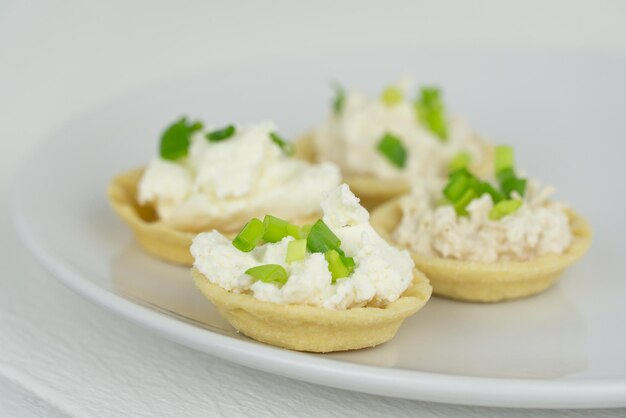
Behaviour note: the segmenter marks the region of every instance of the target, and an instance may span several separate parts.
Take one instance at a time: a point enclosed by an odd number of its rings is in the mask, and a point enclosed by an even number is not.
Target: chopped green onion
[[[312,226],[307,238],[307,247],[310,252],[316,252],[325,253],[330,250],[335,250],[339,248],[341,243],[340,239],[337,237],[323,221],[321,218]]]
[[[517,178],[515,171],[513,168],[509,167],[510,168],[505,168],[496,174],[496,176],[498,180],[501,184],[506,182],[508,180]]]
[[[266,283],[274,283],[280,285],[282,285],[286,283],[288,279],[286,270],[280,265],[276,264],[267,264],[258,266],[248,269],[245,273],[253,277],[255,281],[259,280]]]
[[[344,89],[339,83],[334,83],[333,87],[335,91],[335,97],[333,101],[333,108],[335,115],[339,116],[342,112],[345,104],[346,94]]]
[[[236,133],[236,129],[234,125],[229,125],[224,128],[213,131],[207,134],[206,137],[209,141],[214,142],[225,140],[231,137]]]
[[[307,240],[305,239],[299,239],[297,240],[291,241],[288,243],[286,256],[285,261],[288,262],[298,261],[304,259],[306,254]]]
[[[353,257],[348,257],[344,255],[340,255],[340,258],[345,267],[347,268],[350,274],[353,272],[356,266],[355,262]]]
[[[190,125],[189,124],[189,129],[192,133],[203,129],[203,123],[199,121],[197,121]]]
[[[389,133],[386,133],[378,143],[377,148],[387,159],[390,162],[398,168],[404,168],[406,163],[407,152],[400,138]]]
[[[490,195],[494,204],[499,202],[503,200],[504,198],[503,194],[497,190],[490,184],[487,182],[479,182],[477,189],[479,196],[481,196],[486,193]]]
[[[282,150],[285,155],[290,156],[294,154],[295,152],[295,148],[293,143],[288,141],[287,141],[281,137],[275,132],[270,132],[270,137],[273,142]]]
[[[449,171],[453,172],[458,170],[462,168],[468,168],[472,161],[472,158],[470,154],[466,152],[460,152],[451,160],[448,167]]]
[[[287,228],[287,235],[295,238],[296,239],[302,239],[306,238],[306,235],[303,235],[302,229],[298,226],[290,223],[288,223]]]
[[[263,222],[256,218],[252,218],[243,228],[233,240],[232,243],[236,248],[243,252],[250,252],[256,247],[263,236],[265,228]]]
[[[454,201],[453,205],[458,215],[467,215],[466,207],[470,204],[472,200],[479,196],[477,190],[470,188],[465,191],[461,197]]]
[[[202,125],[199,121],[192,124],[187,123],[186,117],[183,117],[169,126],[168,126],[161,136],[160,147],[160,154],[161,158],[172,161],[187,156],[190,143],[190,139],[191,133],[198,129],[201,129]],[[196,127],[200,124],[200,128]]]
[[[450,172],[448,175],[449,179],[454,179],[459,176],[472,177],[472,175],[468,170],[466,167],[464,167]]]
[[[444,196],[450,201],[454,203],[463,196],[466,191],[470,188],[470,175],[463,172],[457,172],[455,175],[451,176],[450,180],[446,186],[443,191]]]
[[[324,256],[328,264],[328,268],[331,273],[332,279],[332,283],[335,283],[337,279],[343,278],[349,276],[350,272],[348,268],[344,264],[339,253],[335,250],[329,250],[324,253]]]
[[[400,103],[404,100],[404,94],[402,90],[396,86],[390,86],[384,90],[381,96],[381,99],[384,104],[390,107]]]
[[[434,87],[423,87],[421,90],[421,97],[415,104],[415,108],[417,113],[418,119],[433,133],[443,142],[447,141],[448,136],[446,123],[445,110],[439,89]]]
[[[497,176],[498,174],[504,170],[509,169],[514,170],[514,155],[512,147],[508,146],[500,145],[495,147],[495,172]]]
[[[272,243],[278,242],[287,236],[292,236],[297,239],[300,238],[298,227],[290,224],[285,220],[270,215],[266,215],[263,221],[264,229],[263,240]]]
[[[507,198],[511,197],[513,192],[517,192],[521,198],[523,197],[526,189],[527,180],[522,178],[509,178],[501,184],[501,189],[503,193]]]
[[[522,200],[504,200],[494,205],[489,214],[489,218],[493,220],[498,220],[517,211],[522,205]]]
[[[494,216],[500,216],[492,219],[500,219],[503,215],[495,209],[500,203],[504,203],[502,207],[509,208],[519,204],[506,203],[512,196],[513,192],[517,192],[519,196],[523,196],[525,192],[527,181],[526,179],[517,177],[514,167],[513,151],[511,147],[505,146],[498,146],[496,149],[495,164],[496,168],[496,176],[500,184],[500,190],[495,189],[490,183],[480,180],[469,172],[466,166],[456,167],[456,169],[449,174],[449,181],[443,190],[443,194],[454,207],[459,216],[467,215],[466,208],[473,199],[489,194],[494,204]]]
[[[302,225],[299,229],[299,236],[300,238],[304,238],[308,237],[313,225],[311,224],[304,224],[306,225]]]

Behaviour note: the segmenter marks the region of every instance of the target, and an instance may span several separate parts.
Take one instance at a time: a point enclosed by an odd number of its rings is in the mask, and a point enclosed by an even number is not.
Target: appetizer
[[[188,265],[193,261],[189,249],[192,239],[198,232],[216,229],[226,234],[236,233],[248,219],[271,213],[291,221],[306,221],[317,217],[323,192],[338,185],[341,181],[338,169],[332,163],[312,164],[292,157],[293,145],[278,134],[273,123],[268,122],[247,126],[230,125],[221,129],[204,129],[202,123],[181,118],[167,128],[162,135],[159,155],[147,167],[126,172],[113,179],[108,188],[109,201],[119,216],[131,226],[140,244],[149,252],[167,261]]]
[[[474,169],[484,172],[490,171],[491,147],[468,128],[464,121],[447,115],[440,90],[432,87],[423,87],[415,100],[408,95],[408,82],[388,87],[379,97],[370,97],[357,92],[347,92],[337,86],[333,109],[327,120],[299,141],[299,157],[315,161],[331,161],[340,167],[344,179],[359,198],[364,206],[370,209],[391,198],[408,193],[413,182],[445,178],[450,165],[471,162]]]
[[[438,189],[424,185],[416,186],[410,195],[391,201],[380,207],[372,215],[372,223],[387,240],[410,250],[417,267],[429,277],[435,294],[461,300],[491,302],[522,297],[541,292],[554,283],[565,269],[581,257],[589,248],[591,241],[591,230],[586,221],[563,203],[551,200],[554,188],[541,186],[538,182],[521,176],[515,171],[512,148],[500,145],[495,151],[495,181],[491,182],[480,179],[463,166],[450,173],[447,183]]]
[[[300,351],[325,352],[371,347],[386,342],[394,336],[404,319],[418,311],[428,300],[432,290],[427,278],[416,269],[408,252],[392,247],[377,234],[369,223],[369,214],[344,184],[331,190],[321,202],[323,217],[311,224],[299,226],[270,215],[250,220],[232,241],[217,231],[201,233],[193,241],[191,250],[194,260],[192,274],[198,288],[215,305],[222,316],[238,331],[254,339],[277,346]]]

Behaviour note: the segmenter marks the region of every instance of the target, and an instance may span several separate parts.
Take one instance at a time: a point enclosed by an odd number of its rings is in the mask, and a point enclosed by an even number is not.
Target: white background
[[[0,220],[0,416],[382,416],[525,416],[529,411],[450,406],[377,397],[305,384],[232,365],[160,339],[99,309],[64,289],[37,265],[16,239],[8,218],[7,204],[12,172],[26,154],[52,131],[101,102],[154,83],[218,65],[247,62],[257,57],[279,56],[302,50],[339,49],[351,46],[399,44],[440,47],[601,50],[626,54],[626,2],[610,1],[571,2],[567,1],[418,1],[369,3],[364,1],[316,1],[305,4],[289,1],[256,2],[56,1],[0,1]],[[584,411],[533,411],[534,416],[584,416]],[[626,416],[626,410],[594,411],[594,416]]]

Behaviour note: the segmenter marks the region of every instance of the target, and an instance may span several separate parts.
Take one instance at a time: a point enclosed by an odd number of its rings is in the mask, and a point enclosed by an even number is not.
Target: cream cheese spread
[[[408,252],[392,247],[377,234],[369,222],[369,215],[346,185],[344,184],[331,190],[322,201],[323,221],[341,241],[341,247],[347,256],[354,258],[356,266],[352,274],[333,282],[323,253],[307,253],[304,259],[287,263],[285,259],[288,243],[294,239],[286,236],[281,242],[264,244],[247,253],[240,251],[232,245],[231,241],[216,231],[200,234],[194,239],[190,250],[195,260],[194,265],[208,280],[231,292],[248,293],[260,300],[282,304],[299,304],[317,306],[338,310],[362,306],[381,306],[396,300],[412,284],[414,264]],[[252,267],[265,264],[278,264],[284,267],[288,274],[288,281],[283,286],[254,280],[244,272]]]

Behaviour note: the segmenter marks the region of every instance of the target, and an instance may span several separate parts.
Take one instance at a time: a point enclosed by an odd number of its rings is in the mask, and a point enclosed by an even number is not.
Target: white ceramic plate
[[[576,408],[626,406],[626,272],[623,252],[626,244],[624,181],[626,85],[626,57],[620,56],[542,53],[468,52],[439,52],[397,48],[390,49],[332,52],[272,59],[203,73],[149,88],[85,114],[55,134],[28,159],[16,179],[13,210],[16,224],[27,246],[56,277],[79,294],[173,341],[251,367],[315,383],[376,394],[442,402],[491,406]],[[557,286],[534,298],[492,305],[462,303],[433,298],[421,312],[406,321],[394,341],[373,349],[326,355],[296,353],[257,343],[235,333],[192,286],[188,271],[149,258],[136,246],[128,229],[109,209],[104,193],[107,182],[115,173],[147,163],[155,154],[160,130],[182,113],[219,124],[274,119],[285,134],[294,135],[311,127],[328,112],[330,79],[375,93],[389,81],[405,74],[444,86],[449,107],[466,115],[479,132],[515,145],[519,164],[538,177],[558,186],[561,195],[590,220],[595,230],[595,241],[589,254],[563,277]]]

